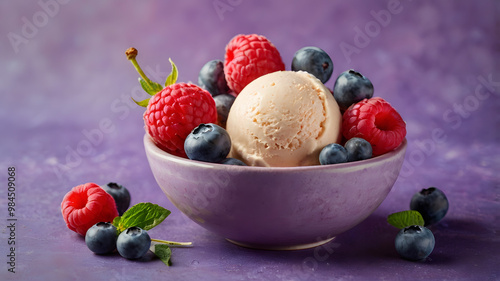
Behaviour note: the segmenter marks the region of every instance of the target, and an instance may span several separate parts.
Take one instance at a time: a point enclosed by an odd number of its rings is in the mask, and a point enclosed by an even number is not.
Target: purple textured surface
[[[498,263],[500,248],[499,225],[500,203],[500,147],[500,69],[500,3],[496,1],[395,1],[264,1],[234,0],[192,1],[152,1],[140,4],[130,1],[107,1],[95,2],[42,0],[38,1],[1,1],[0,6],[0,94],[0,125],[3,133],[0,142],[0,220],[0,280],[126,280],[136,278],[171,280],[407,280],[496,280],[500,278]],[[149,168],[142,143],[143,134],[142,109],[131,103],[130,96],[139,99],[146,96],[137,85],[137,75],[123,53],[131,45],[139,50],[139,61],[152,78],[162,81],[170,70],[168,58],[172,58],[180,69],[179,81],[196,81],[198,71],[207,60],[223,58],[225,44],[237,33],[256,33],[266,35],[279,49],[288,69],[295,50],[308,45],[321,47],[330,54],[335,64],[333,77],[352,67],[369,77],[375,86],[375,94],[391,102],[408,124],[408,149],[401,174],[389,196],[375,212],[359,225],[322,247],[292,252],[254,250],[238,247],[203,229],[178,211],[160,191]],[[173,250],[173,267],[167,267],[160,260],[129,261],[116,256],[96,256],[89,252],[82,238],[67,229],[60,214],[60,203],[65,193],[76,185],[87,182],[103,183],[116,180],[131,189],[133,204],[145,201],[156,203],[172,210],[171,217],[150,232],[151,236],[169,240],[194,242],[194,248]],[[412,194],[428,186],[437,186],[445,192],[450,202],[450,209],[444,220],[431,228],[436,238],[436,247],[428,259],[422,262],[410,262],[398,258],[393,245],[397,230],[386,223],[385,218],[390,213],[407,209]],[[16,167],[15,229],[9,230],[7,168]],[[15,273],[9,272],[10,239],[15,238]],[[325,84],[333,88],[334,77]]]

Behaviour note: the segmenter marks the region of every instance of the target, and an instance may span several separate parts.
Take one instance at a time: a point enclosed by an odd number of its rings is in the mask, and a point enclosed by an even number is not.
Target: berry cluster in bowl
[[[137,51],[134,47],[127,50],[126,55],[141,76],[140,82],[146,92],[150,94],[152,98],[136,103],[147,108],[144,114],[145,130],[157,146],[166,152],[178,156],[201,161],[226,164],[247,165],[238,159],[228,158],[231,147],[231,137],[224,129],[230,109],[236,97],[249,83],[266,74],[285,70],[285,65],[277,48],[265,37],[261,35],[251,34],[234,36],[226,46],[224,60],[211,60],[200,69],[197,85],[190,83],[176,83],[177,69],[172,61],[172,72],[163,86],[147,78],[136,61]],[[324,147],[318,160],[319,164],[334,164],[362,160],[381,155],[393,150],[403,142],[406,134],[406,125],[399,113],[386,101],[380,97],[374,97],[374,88],[370,80],[353,69],[342,72],[337,78],[331,91],[342,113],[342,121],[341,132],[343,139],[341,143],[332,143]],[[304,47],[296,52],[291,63],[291,71],[305,71],[313,75],[324,84],[331,78],[334,66],[331,57],[323,50],[317,47]]]

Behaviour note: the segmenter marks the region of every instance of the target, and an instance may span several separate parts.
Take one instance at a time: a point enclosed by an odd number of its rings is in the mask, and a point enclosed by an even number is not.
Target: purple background
[[[75,1],[54,5],[55,1],[41,0],[51,4],[46,12],[36,1],[0,1],[0,108],[1,141],[0,146],[0,226],[0,280],[127,280],[133,277],[172,280],[272,280],[381,279],[492,280],[500,278],[498,265],[500,197],[499,119],[500,99],[500,1],[401,1],[388,12],[388,6],[399,1],[252,1],[248,0],[182,1],[111,1],[93,2]],[[258,33],[266,36],[277,46],[288,69],[295,50],[308,45],[321,47],[331,55],[335,65],[333,78],[325,84],[332,89],[336,75],[352,67],[372,79],[376,95],[388,100],[401,114],[407,123],[409,147],[401,174],[392,191],[375,213],[359,225],[322,247],[294,252],[259,251],[238,247],[203,229],[178,211],[161,192],[150,171],[143,148],[143,109],[132,104],[129,97],[146,97],[138,86],[136,73],[123,52],[132,45],[139,50],[138,60],[151,77],[163,81],[170,69],[168,58],[172,58],[179,68],[179,81],[196,81],[199,68],[210,59],[223,59],[225,44],[238,33]],[[131,189],[133,204],[145,201],[156,203],[172,210],[172,215],[150,233],[154,238],[194,242],[194,248],[173,250],[173,266],[168,268],[159,260],[129,261],[116,256],[94,256],[80,237],[66,228],[60,213],[60,201],[73,186],[87,182],[103,183],[116,180]],[[425,262],[409,262],[399,258],[392,243],[398,230],[385,223],[387,214],[408,209],[411,194],[430,186],[437,186],[447,194],[450,202],[449,214],[440,224],[430,227],[436,238],[436,248]],[[7,220],[7,169],[16,166],[16,274],[7,272],[8,237]],[[226,9],[217,11],[213,3],[225,5]],[[341,49],[350,46],[350,55]]]

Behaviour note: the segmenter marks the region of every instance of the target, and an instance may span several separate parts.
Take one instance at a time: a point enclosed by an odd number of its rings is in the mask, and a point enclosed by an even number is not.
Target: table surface
[[[42,1],[0,1],[0,93],[0,122],[3,133],[0,142],[0,209],[3,228],[0,232],[0,280],[125,280],[150,277],[154,280],[331,280],[498,280],[500,276],[499,262],[500,166],[499,152],[500,66],[500,1],[409,1],[404,0],[356,1],[152,1],[145,3],[126,1],[93,2],[42,0]],[[375,87],[375,95],[385,98],[400,112],[407,124],[409,146],[400,176],[387,198],[376,211],[363,222],[321,247],[297,251],[264,251],[239,247],[197,225],[176,209],[160,191],[149,168],[143,147],[143,109],[134,105],[129,98],[146,97],[138,86],[136,72],[125,58],[124,51],[134,45],[139,51],[138,59],[150,77],[163,80],[170,70],[169,57],[175,61],[180,71],[179,81],[195,81],[202,64],[213,59],[223,59],[225,44],[238,33],[256,33],[265,35],[278,47],[288,70],[295,50],[308,45],[321,47],[331,55],[335,65],[333,77],[326,85],[332,89],[335,76],[352,67],[370,77]],[[194,248],[173,248],[173,266],[167,267],[159,260],[148,255],[144,260],[131,261],[115,256],[96,256],[88,250],[82,238],[67,229],[60,213],[60,200],[72,187],[87,182],[105,183],[110,181],[120,182],[132,192],[132,203],[153,202],[173,211],[161,225],[150,231],[151,236],[168,240],[194,242]],[[387,214],[408,209],[411,196],[420,189],[435,185],[445,192],[450,202],[449,212],[443,221],[431,227],[436,239],[435,249],[426,261],[410,262],[398,257],[393,244],[397,230],[385,222]],[[8,167],[16,168],[15,229],[8,229]],[[15,274],[8,271],[9,253],[12,239],[15,243]]]

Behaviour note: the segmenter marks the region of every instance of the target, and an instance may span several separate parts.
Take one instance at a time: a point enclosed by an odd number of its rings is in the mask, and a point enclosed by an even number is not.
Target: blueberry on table
[[[449,207],[449,203],[447,198],[443,192],[439,189],[435,187],[431,187],[426,189],[423,189],[415,194],[413,196],[410,203],[410,209],[417,211],[421,214],[424,220],[426,226],[437,223],[439,221],[445,216],[447,212]]]
[[[113,252],[116,248],[117,234],[117,230],[115,226],[108,222],[99,222],[87,230],[85,237],[85,241],[88,248],[93,252],[97,254],[107,254]]]
[[[231,107],[235,99],[235,97],[229,94],[221,94],[214,97],[214,99],[217,110],[217,116],[218,122],[224,129],[226,126],[227,118]]]
[[[417,225],[412,225],[414,226],[409,226],[400,230],[397,235],[395,240],[395,244],[396,250],[401,257],[408,260],[416,261],[421,260],[426,258],[430,255],[434,248],[435,244],[435,240],[434,236],[430,230],[425,227]]]
[[[369,79],[362,75],[362,74],[351,69],[340,74],[336,80],[334,86],[333,93],[334,91],[334,97],[338,104],[341,110],[346,110],[349,106],[358,102],[364,99],[369,99],[373,97],[374,89],[373,85]]]
[[[138,259],[144,256],[148,251],[151,245],[151,239],[147,231],[142,229],[138,227],[131,227],[120,233],[116,242],[116,247],[120,255],[125,258],[130,259]]]
[[[192,131],[187,137],[184,144],[184,149],[189,159],[207,162],[218,163],[225,159],[229,153],[231,148],[231,142],[230,137],[226,130],[215,124],[209,123],[207,124],[201,124],[194,129]]]
[[[122,185],[118,184],[114,182],[109,182],[109,183],[103,186],[101,186],[106,192],[112,196],[115,201],[117,208],[118,212],[120,216],[128,209],[130,205],[131,197],[129,191]]]
[[[332,143],[325,146],[320,153],[319,158],[320,164],[323,165],[327,165],[340,163],[344,163],[348,161],[348,154],[346,148],[341,145],[336,143]]]
[[[296,52],[293,58],[291,67],[293,71],[298,71],[300,70],[308,72],[318,78],[322,83],[326,83],[330,78],[333,72],[333,63],[329,55],[323,50],[317,47],[305,47],[301,49]]]
[[[217,96],[221,94],[225,94],[229,92],[229,88],[226,81],[224,71],[224,63],[220,60],[211,60],[204,65],[201,69],[198,76],[198,85],[207,90],[213,97]]]

